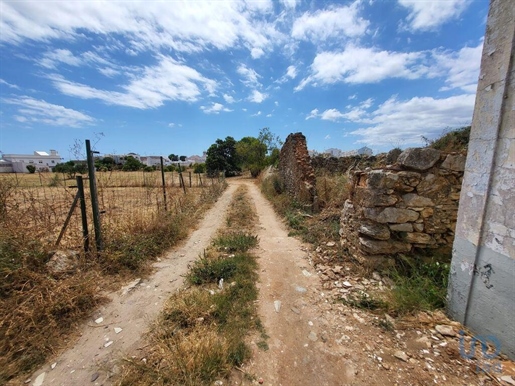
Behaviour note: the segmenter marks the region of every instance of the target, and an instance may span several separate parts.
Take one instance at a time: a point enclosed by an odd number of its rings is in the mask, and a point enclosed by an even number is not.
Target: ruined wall
[[[437,150],[429,148],[416,148],[405,150],[399,157],[396,164],[383,169],[376,170],[358,171],[353,173],[350,199],[346,201],[342,214],[340,232],[342,245],[357,258],[366,263],[374,265],[384,262],[386,257],[398,253],[408,253],[417,248],[435,248],[452,245],[457,216],[460,191],[465,163],[465,156],[458,154],[444,154]]]
[[[490,342],[495,342],[496,348],[515,359],[515,156],[515,70],[513,62],[515,55],[515,9],[511,0],[491,0],[485,37],[465,174],[461,196],[448,292],[449,301],[448,308],[450,315]]]
[[[307,148],[306,139],[302,133],[295,133],[288,136],[281,150],[279,160],[279,173],[287,192],[301,202],[307,203],[316,206],[316,179]]]

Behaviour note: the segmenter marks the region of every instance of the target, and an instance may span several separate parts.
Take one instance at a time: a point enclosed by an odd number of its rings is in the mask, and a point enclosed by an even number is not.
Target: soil
[[[421,314],[408,321],[394,320],[385,325],[384,316],[351,307],[340,301],[341,286],[328,285],[320,278],[332,276],[332,283],[345,282],[345,287],[383,286],[381,278],[369,279],[354,277],[348,266],[334,267],[329,271],[321,272],[312,265],[313,253],[312,246],[301,243],[298,239],[288,236],[288,230],[250,179],[230,180],[228,188],[185,243],[171,251],[155,264],[156,272],[150,277],[130,284],[110,295],[111,302],[97,310],[93,318],[83,325],[81,335],[74,345],[32,375],[29,385],[111,385],[120,358],[136,355],[145,344],[144,335],[150,321],[154,319],[171,293],[181,288],[188,265],[197,258],[208,245],[224,218],[224,214],[238,185],[247,184],[258,214],[257,232],[260,243],[255,253],[258,257],[260,273],[258,311],[266,333],[268,349],[258,342],[262,338],[257,334],[249,339],[254,355],[249,363],[235,371],[229,381],[218,381],[218,384],[308,385],[509,385],[510,380],[515,378],[515,365],[501,356],[484,363],[481,358],[466,359],[460,355],[458,336],[443,335],[435,329],[436,324],[448,326],[455,333],[461,329],[458,323],[448,320],[443,313]],[[489,373],[477,372],[477,366],[491,366]]]

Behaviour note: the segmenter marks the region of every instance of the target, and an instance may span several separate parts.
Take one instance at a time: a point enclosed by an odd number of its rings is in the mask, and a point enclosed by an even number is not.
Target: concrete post
[[[448,311],[451,316],[468,327],[475,333],[499,341],[501,350],[515,360],[515,99],[514,95],[515,85],[514,65],[515,15],[513,0],[491,0],[481,62],[481,66],[464,179],[461,193],[448,292]]]

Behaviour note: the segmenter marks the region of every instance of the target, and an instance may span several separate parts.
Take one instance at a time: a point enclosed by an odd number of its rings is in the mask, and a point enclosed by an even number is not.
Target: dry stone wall
[[[314,171],[308,151],[305,136],[301,133],[295,133],[288,136],[281,150],[279,160],[279,174],[287,192],[300,202],[311,204],[316,210],[316,179]]]
[[[459,154],[445,154],[430,148],[411,148],[400,154],[395,165],[376,170],[357,171],[353,173],[350,199],[346,201],[342,212],[340,232],[342,246],[346,247],[350,253],[363,262],[375,265],[385,262],[385,258],[399,253],[408,253],[418,248],[424,249],[428,248],[451,247],[454,237],[461,187],[464,171],[466,156]]]

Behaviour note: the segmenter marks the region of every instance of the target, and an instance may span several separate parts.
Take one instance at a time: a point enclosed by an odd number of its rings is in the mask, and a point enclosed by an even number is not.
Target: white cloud
[[[355,94],[348,97],[349,100],[353,100],[357,98],[357,95]]]
[[[291,65],[287,68],[286,76],[292,79],[294,79],[297,75],[297,70],[295,66]]]
[[[3,84],[10,88],[17,89],[19,90],[20,89],[18,85],[12,84],[0,78],[0,84]]]
[[[309,119],[319,117],[323,120],[327,120],[335,122],[339,122],[342,118],[351,121],[359,121],[363,116],[367,114],[367,111],[373,104],[374,99],[370,98],[355,106],[348,106],[348,111],[344,113],[334,108],[326,110],[319,114],[318,109],[312,110],[310,114],[306,119]]]
[[[213,103],[212,105],[208,107],[206,106],[202,106],[200,107],[203,112],[207,114],[218,114],[221,112],[230,112],[234,110],[232,110],[223,106],[222,104],[218,103]]]
[[[238,45],[245,47],[249,50],[256,49],[255,53],[272,46],[279,41],[280,32],[276,30],[274,23],[268,22],[262,17],[273,9],[272,1],[249,1],[239,0],[223,2],[214,2],[207,0],[197,0],[172,3],[140,1],[120,2],[75,1],[67,2],[2,2],[2,12],[0,16],[0,41],[19,44],[26,40],[41,41],[45,42],[55,39],[83,39],[86,32],[101,36],[110,36],[113,40],[123,39],[122,47],[125,52],[134,54],[146,50],[157,51],[161,49],[170,49],[180,52],[199,52],[213,47],[220,50],[226,50]]]
[[[318,117],[319,110],[317,109],[313,109],[310,113],[305,119],[307,120],[316,118],[317,117]]]
[[[161,56],[157,65],[143,68],[138,75],[134,74],[130,82],[122,87],[124,92],[103,90],[67,80],[59,75],[51,75],[50,78],[53,82],[55,87],[64,94],[85,99],[98,99],[107,104],[112,104],[144,109],[160,107],[167,101],[179,100],[184,101],[197,101],[204,91],[211,95],[217,87],[216,82],[203,76],[194,69],[178,62],[169,57]]]
[[[339,82],[355,84],[366,83],[375,83],[388,78],[399,78],[416,79],[428,73],[429,69],[421,63],[427,54],[419,52],[404,53],[400,52],[380,51],[374,48],[365,48],[352,45],[348,45],[343,52],[320,52],[315,58],[311,66],[311,74],[300,82],[295,91],[302,90],[307,84],[312,83],[316,85],[319,82],[323,84],[333,84]]]
[[[280,1],[285,8],[291,9],[295,9],[296,7],[300,2],[300,0],[280,0]]]
[[[434,54],[439,67],[445,71],[447,76],[446,82],[447,86],[443,90],[459,88],[466,92],[475,93],[477,88],[477,83],[479,75],[482,50],[482,41],[477,47],[463,47],[460,51],[440,54],[439,52]]]
[[[270,113],[265,116],[267,117],[272,117],[272,114]]]
[[[111,68],[105,67],[103,68],[98,68],[98,71],[105,76],[111,78],[120,74],[120,72]]]
[[[264,53],[263,49],[259,48],[252,48],[251,51],[251,56],[253,59],[257,59],[264,55]]]
[[[276,101],[274,102],[275,106],[279,106],[279,103],[280,102]]]
[[[332,139],[331,138],[331,136],[329,135],[327,135],[323,138],[326,140]]]
[[[366,32],[369,22],[358,16],[360,1],[358,0],[348,6],[334,7],[324,10],[320,10],[313,13],[307,12],[295,21],[292,28],[292,37],[301,40],[309,40],[313,42],[320,42],[331,38],[343,36],[350,37],[355,37],[363,35]]]
[[[90,124],[94,122],[94,118],[78,111],[66,108],[62,106],[49,103],[43,100],[38,100],[27,96],[17,97],[18,98],[3,99],[2,102],[18,106],[18,115],[14,118],[19,122],[25,123],[26,122],[42,123],[47,125],[71,127],[80,127],[86,124]]]
[[[356,119],[355,122],[360,123],[364,126],[350,133],[362,137],[358,142],[371,146],[395,146],[401,144],[422,144],[421,135],[431,139],[441,134],[444,129],[460,127],[471,123],[475,99],[475,94],[464,94],[446,98],[438,99],[431,97],[415,97],[408,100],[401,101],[393,97],[384,102],[374,111]]]
[[[414,31],[419,30],[423,31],[428,30],[433,30],[448,21],[459,17],[460,15],[472,1],[470,0],[456,0],[434,1],[406,0],[398,0],[399,4],[404,7],[409,9],[409,14],[407,18],[409,24],[409,28]]]
[[[259,111],[256,113],[251,115],[252,117],[256,116],[260,116],[262,113],[263,112]]]
[[[320,116],[322,120],[338,121],[340,119],[344,117],[344,114],[343,114],[339,111],[338,110],[333,108],[334,109],[329,109],[324,111]]]
[[[235,101],[234,97],[231,97],[233,96],[227,94],[223,94],[223,97],[226,102],[230,104],[235,103]]]
[[[175,127],[176,124],[172,122],[168,124],[168,127],[172,128]]]
[[[83,64],[83,60],[81,58],[74,56],[72,52],[68,50],[64,49],[58,49],[46,52],[43,56],[44,57],[37,62],[41,65],[46,68],[52,69],[56,68],[59,63],[63,63],[72,66],[79,66]]]
[[[261,86],[261,83],[259,81],[260,75],[256,73],[256,71],[250,68],[243,64],[240,64],[237,69],[237,73],[241,75],[244,79],[243,78],[242,83],[246,85],[248,87],[252,87]]]
[[[260,103],[264,101],[268,96],[268,94],[259,92],[260,91],[254,90],[253,91],[249,97],[248,100],[255,103]]]

